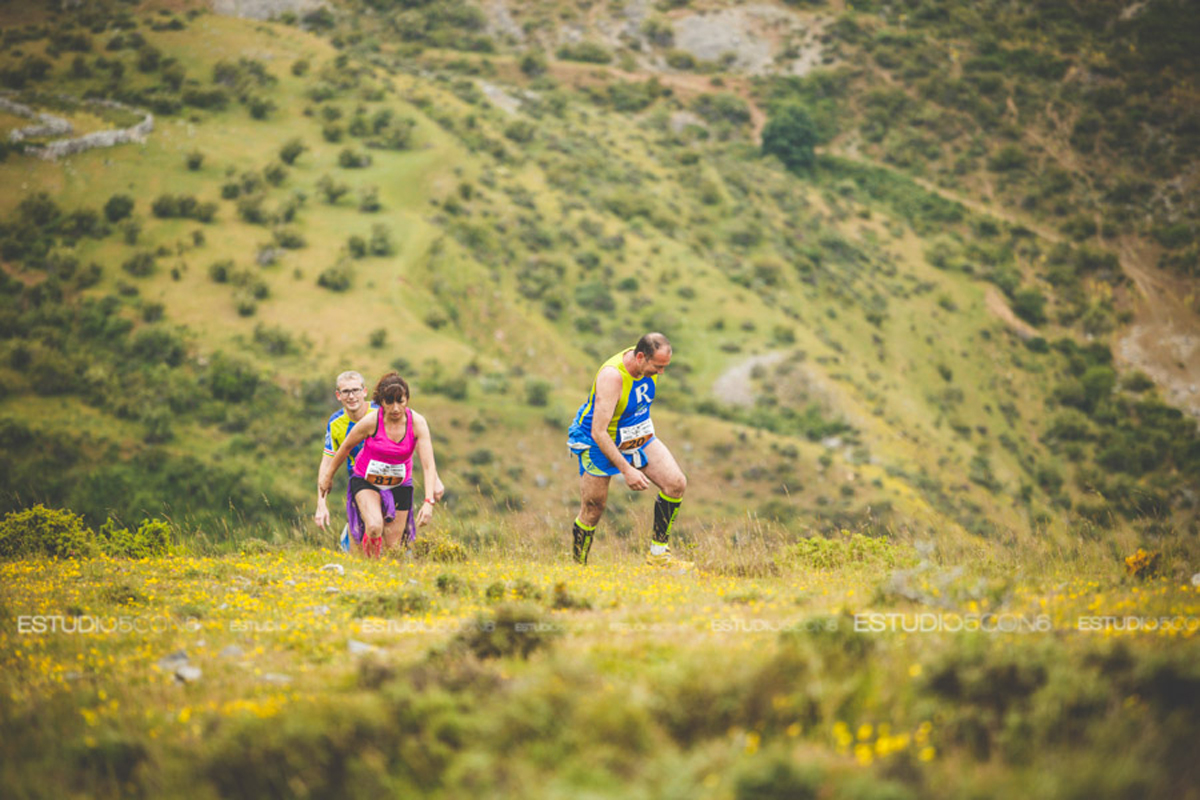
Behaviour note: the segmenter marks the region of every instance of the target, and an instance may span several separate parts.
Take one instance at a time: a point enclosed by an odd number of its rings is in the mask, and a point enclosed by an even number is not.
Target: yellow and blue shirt
[[[347,415],[345,409],[341,408],[331,414],[327,422],[324,444],[324,454],[332,458],[348,434],[354,423]],[[352,450],[346,462],[348,476],[354,474],[355,459],[363,447],[361,443]],[[373,401],[369,406],[371,410],[379,408]]]
[[[634,466],[644,466],[640,450],[654,438],[653,424],[650,419],[650,408],[655,396],[658,375],[634,379],[624,366],[623,357],[634,348],[630,348],[611,357],[602,364],[596,375],[606,367],[613,367],[621,374],[622,386],[608,431],[618,448]],[[577,412],[568,433],[568,447],[602,468],[603,473],[611,474],[607,459],[603,459],[591,435],[596,398],[596,379],[594,379],[589,395]],[[581,466],[589,471],[590,462]]]

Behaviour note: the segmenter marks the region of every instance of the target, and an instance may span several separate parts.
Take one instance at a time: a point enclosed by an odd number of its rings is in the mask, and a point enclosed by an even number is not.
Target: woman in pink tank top
[[[350,488],[359,519],[351,524],[352,538],[367,556],[379,556],[385,548],[390,549],[399,542],[410,543],[415,536],[416,528],[430,522],[436,500],[435,487],[440,487],[428,423],[422,415],[408,408],[409,386],[395,371],[382,376],[375,389],[373,399],[379,407],[368,412],[349,432],[320,479],[320,490],[327,495],[331,487],[333,476],[355,446],[363,442],[363,449],[355,459],[355,473],[351,478]],[[422,463],[425,500],[418,510],[414,510],[412,466],[414,452]],[[396,512],[405,511],[406,520],[401,524],[398,514],[386,518],[384,509],[392,504],[383,502],[382,492],[391,493]]]

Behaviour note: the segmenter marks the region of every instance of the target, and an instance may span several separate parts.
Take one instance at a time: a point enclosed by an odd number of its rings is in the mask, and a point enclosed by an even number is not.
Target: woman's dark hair
[[[405,380],[396,372],[392,371],[381,377],[375,388],[372,399],[376,404],[382,406],[385,402],[394,403],[400,400],[407,400],[410,395],[409,387]]]

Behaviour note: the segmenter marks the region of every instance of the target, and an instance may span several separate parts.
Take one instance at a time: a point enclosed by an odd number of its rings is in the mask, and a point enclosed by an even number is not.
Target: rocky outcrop
[[[226,16],[263,20],[278,19],[288,12],[301,17],[328,5],[324,0],[213,0],[212,8],[215,13]]]

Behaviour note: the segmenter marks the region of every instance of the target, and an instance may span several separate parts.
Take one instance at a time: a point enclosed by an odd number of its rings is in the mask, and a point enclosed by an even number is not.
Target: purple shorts
[[[346,506],[346,512],[350,534],[356,544],[361,545],[365,529],[352,493],[353,484],[347,487]],[[396,502],[391,489],[379,489],[382,511],[385,524],[393,521],[396,517]],[[416,532],[414,510],[411,506],[407,511],[408,515],[405,534],[402,539],[402,544],[408,545],[414,541]]]

